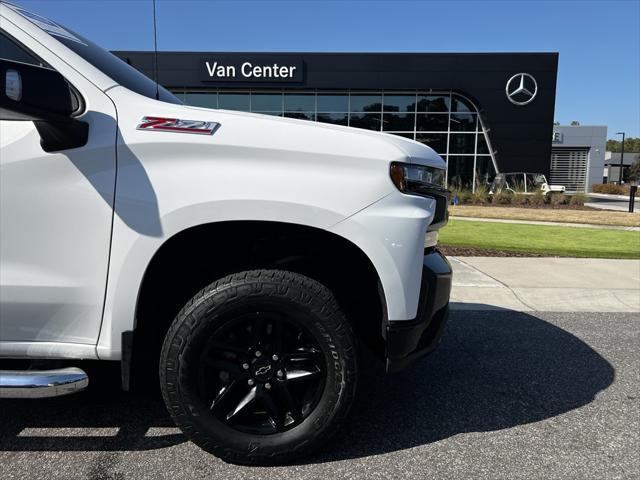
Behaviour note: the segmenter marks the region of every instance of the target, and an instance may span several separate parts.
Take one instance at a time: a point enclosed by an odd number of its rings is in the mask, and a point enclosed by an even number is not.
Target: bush
[[[573,195],[572,195],[569,200],[569,204],[573,206],[584,206],[584,205],[588,198],[585,194],[581,193],[577,193]]]
[[[534,206],[541,206],[545,204],[545,196],[544,194],[540,189],[533,194],[529,196],[529,203]]]
[[[529,195],[522,193],[515,193],[513,196],[513,204],[515,205],[519,205],[521,206],[530,204],[530,199],[531,195]]]
[[[622,195],[630,195],[630,186],[626,184],[624,185],[619,185],[607,183],[608,184],[592,184],[592,191],[595,193],[613,194]],[[636,196],[640,196],[640,189],[636,192]]]
[[[564,205],[568,204],[568,200],[567,196],[563,193],[551,193],[549,201],[552,206]]]
[[[492,204],[509,205],[513,203],[513,193],[508,191],[504,190],[494,194],[492,198]]]
[[[473,193],[470,194],[470,200],[472,204],[479,205],[483,205],[489,202],[488,195],[488,190],[486,186],[482,185],[478,185]]]
[[[617,194],[624,194],[624,185],[606,184],[593,184],[592,189],[594,193]]]
[[[460,205],[470,202],[472,195],[470,191],[465,189],[457,188],[453,188],[451,191],[451,201],[453,205],[454,197],[458,196],[458,201]]]

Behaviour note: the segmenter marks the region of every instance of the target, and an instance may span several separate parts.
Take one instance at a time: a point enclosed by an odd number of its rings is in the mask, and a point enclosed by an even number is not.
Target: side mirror
[[[62,75],[48,68],[0,59],[0,120],[22,120],[33,121],[41,137],[41,146],[47,152],[79,147],[87,143],[88,125],[71,117],[78,105],[77,98]]]
[[[74,97],[66,80],[58,72],[43,67],[5,60],[0,60],[0,120],[34,120],[57,121],[70,121],[74,108]]]

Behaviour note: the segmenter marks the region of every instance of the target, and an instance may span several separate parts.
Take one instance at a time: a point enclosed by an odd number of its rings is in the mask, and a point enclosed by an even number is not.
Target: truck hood
[[[312,164],[334,165],[340,168],[349,168],[364,171],[388,172],[390,162],[404,162],[444,169],[446,165],[442,158],[430,148],[420,143],[398,136],[361,129],[309,121],[244,112],[202,108],[162,102],[139,95],[118,85],[106,92],[117,106],[119,128],[129,145],[146,145],[152,151],[181,149],[182,155],[188,153],[206,158],[214,151],[228,158],[252,158],[258,161],[285,161],[297,169]],[[197,135],[189,133],[137,128],[145,117],[156,117],[195,121],[216,122],[219,126],[212,135]]]
[[[250,121],[265,122],[286,129],[291,126],[302,127],[321,136],[323,131],[328,138],[332,137],[330,132],[334,132],[340,135],[352,136],[352,141],[364,146],[370,142],[375,149],[375,145],[381,142],[396,148],[403,154],[405,162],[445,169],[446,165],[444,161],[433,149],[419,142],[395,135],[351,127],[297,119],[237,111],[233,111],[218,109],[209,109],[184,105],[180,107],[186,112],[198,112],[199,114],[222,115],[232,117],[236,119],[245,119]]]

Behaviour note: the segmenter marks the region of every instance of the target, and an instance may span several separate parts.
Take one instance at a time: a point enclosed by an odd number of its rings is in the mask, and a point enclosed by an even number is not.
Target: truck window
[[[58,41],[98,69],[117,83],[130,90],[150,98],[156,98],[156,83],[152,80],[106,50],[100,47],[89,40],[74,32],[46,18],[17,6],[8,4],[8,6],[45,32],[54,40]],[[182,103],[178,98],[162,87],[158,88],[159,100],[170,103],[178,104]]]
[[[46,67],[47,65],[42,61],[37,58],[3,32],[0,32],[0,58],[7,60],[19,62],[33,65]]]

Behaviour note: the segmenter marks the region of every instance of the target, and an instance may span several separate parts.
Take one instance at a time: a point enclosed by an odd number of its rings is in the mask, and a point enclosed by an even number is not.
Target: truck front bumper
[[[394,372],[402,369],[414,361],[430,353],[436,348],[440,341],[448,315],[449,303],[452,281],[452,272],[450,264],[442,254],[436,250],[430,249],[425,252],[423,259],[422,275],[417,316],[414,320],[400,321],[389,321],[386,328],[386,366],[387,372]]]

